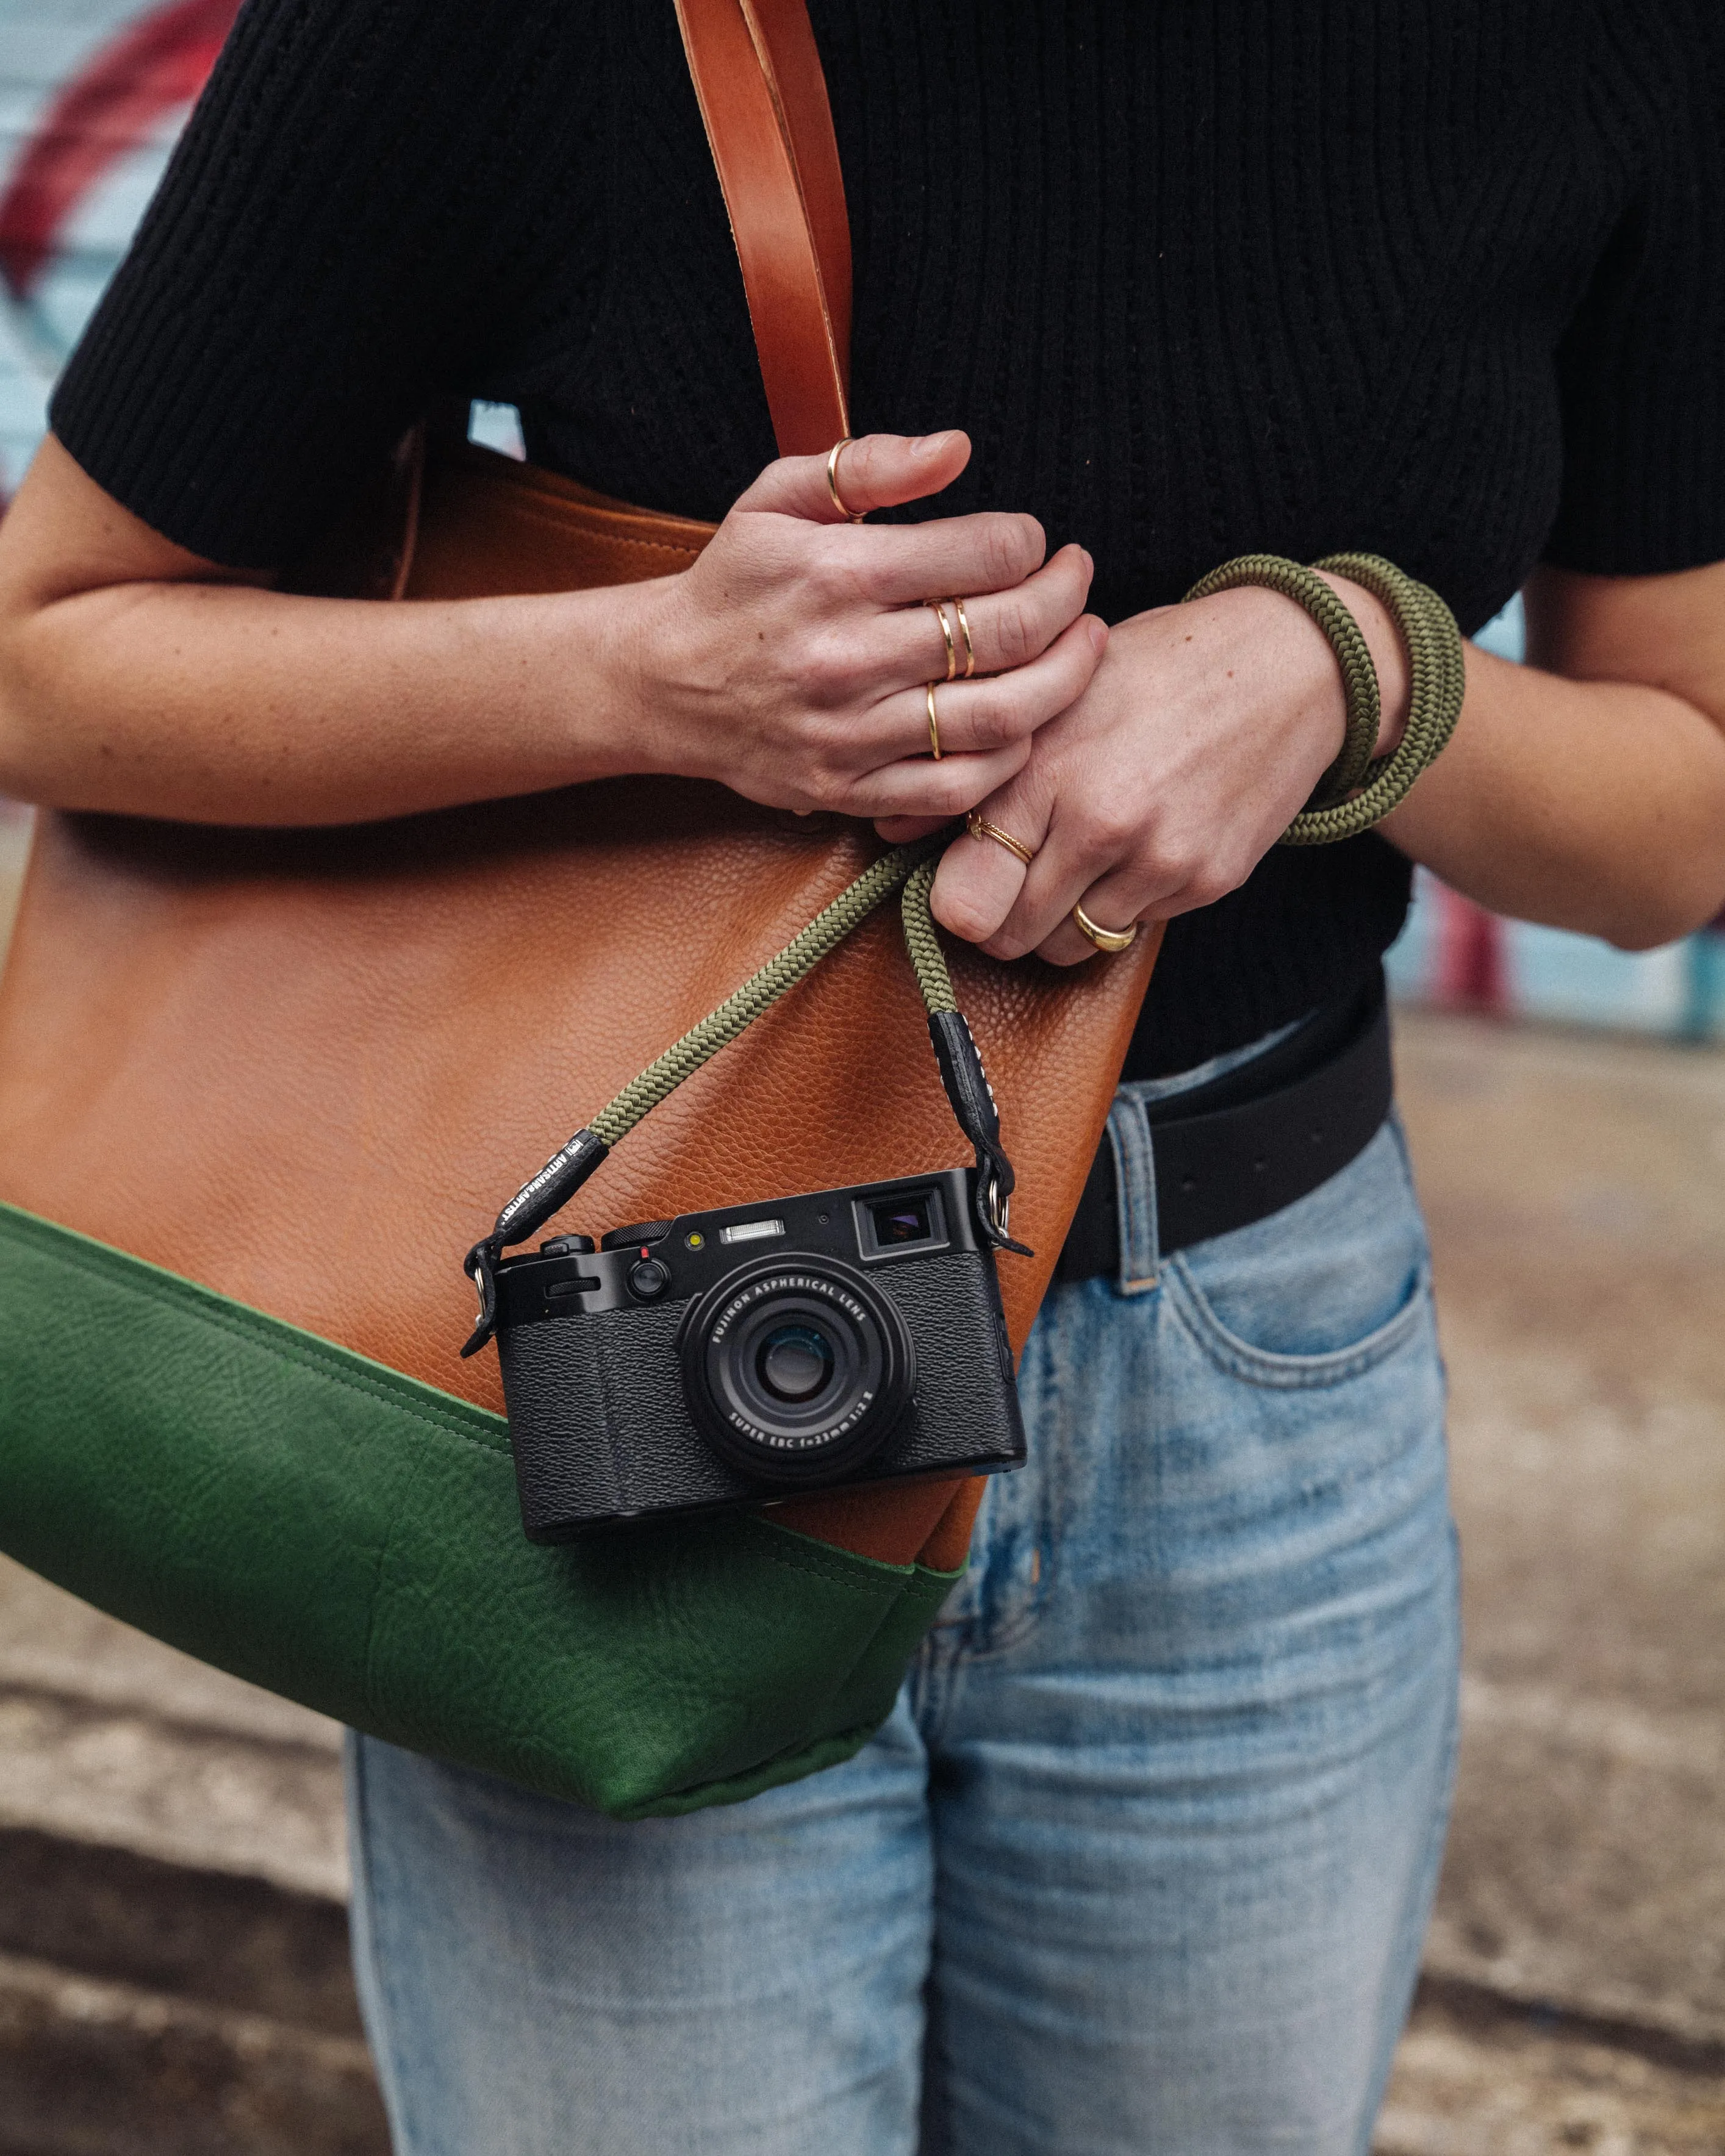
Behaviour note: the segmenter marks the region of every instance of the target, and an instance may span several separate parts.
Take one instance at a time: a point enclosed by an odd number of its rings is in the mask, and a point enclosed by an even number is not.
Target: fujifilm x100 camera
[[[526,1532],[535,1541],[558,1542],[603,1522],[762,1502],[819,1486],[1002,1470],[1023,1464],[1025,1443],[992,1252],[976,1231],[976,1170],[953,1170],[616,1228],[600,1240],[566,1234],[496,1265],[495,1320]]]

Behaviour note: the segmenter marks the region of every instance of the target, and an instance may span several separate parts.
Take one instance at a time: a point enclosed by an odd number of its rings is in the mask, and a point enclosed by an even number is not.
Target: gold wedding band
[[[964,678],[968,680],[973,675],[975,670],[975,653],[970,629],[962,598],[954,598],[951,602],[954,608],[962,634],[966,653]]]
[[[930,680],[926,688],[927,710],[931,756],[934,761],[942,760],[943,753],[941,744],[935,697],[936,682]]]
[[[853,438],[845,437],[834,444],[826,460],[826,479],[831,500],[840,516],[851,523],[861,522],[866,512],[851,511],[840,495],[837,480],[837,465],[839,454],[843,449],[850,444]]]
[[[1103,927],[1092,920],[1080,902],[1072,908],[1071,917],[1083,935],[1099,950],[1106,953],[1117,953],[1129,948],[1139,933],[1139,924],[1135,922],[1124,930],[1112,930]]]
[[[947,682],[953,681],[957,673],[957,650],[952,625],[948,620],[945,610],[946,602],[930,601],[924,603],[935,613],[939,622],[945,647],[947,666],[945,679]]]
[[[1032,850],[1003,829],[983,818],[978,812],[973,811],[967,815],[967,827],[971,835],[980,842],[992,841],[1006,850],[1028,868],[1034,860]]]

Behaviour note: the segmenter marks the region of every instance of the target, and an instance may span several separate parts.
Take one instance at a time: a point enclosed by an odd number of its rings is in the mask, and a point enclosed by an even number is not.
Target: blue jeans
[[[854,1762],[731,1809],[624,1825],[362,1738],[350,1753],[357,1969],[399,2156],[1356,2156],[1365,2149],[1412,1986],[1443,1837],[1455,1725],[1456,1579],[1426,1246],[1399,1127],[1389,1124],[1350,1168],[1281,1214],[1163,1260],[1157,1249],[1146,1101],[1157,1084],[1124,1087],[1111,1121],[1122,1190],[1121,1275],[1055,1289],[1026,1348],[1021,1380],[1032,1464],[989,1485],[964,1580],[908,1676],[892,1719]]]

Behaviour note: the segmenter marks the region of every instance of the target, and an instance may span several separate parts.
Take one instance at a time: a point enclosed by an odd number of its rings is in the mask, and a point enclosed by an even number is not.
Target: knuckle
[[[1184,879],[1184,891],[1195,908],[1202,908],[1213,905],[1236,886],[1230,876],[1217,872],[1213,865],[1194,868]]]
[[[1113,859],[1124,850],[1138,834],[1133,817],[1123,804],[1105,797],[1087,802],[1078,816],[1079,837],[1086,851]]]
[[[799,671],[811,701],[821,705],[845,701],[858,686],[861,670],[858,654],[850,639],[842,634],[817,632],[808,637]]]
[[[1027,521],[1004,515],[990,516],[981,536],[981,566],[989,589],[1002,590],[1017,583],[1027,572],[1022,524]]]
[[[973,698],[969,716],[969,731],[973,747],[978,752],[990,753],[1011,744],[1021,731],[1010,702],[998,694],[983,692]]]
[[[962,891],[937,891],[934,896],[935,909],[942,926],[961,939],[971,942],[981,942],[998,924],[994,915],[981,907],[971,896]]]
[[[809,552],[804,558],[803,572],[809,599],[816,609],[829,613],[841,612],[856,602],[862,579],[855,547],[846,543],[855,536],[848,526],[812,528]]]
[[[950,817],[968,812],[988,789],[987,779],[960,771],[948,772],[937,768],[931,772],[929,811]]]
[[[803,776],[803,790],[811,803],[818,809],[835,810],[842,806],[848,793],[849,783],[847,777],[822,762],[815,762],[807,769]]]
[[[995,634],[998,654],[1004,668],[1010,670],[1026,663],[1040,648],[1040,640],[1030,608],[1015,595],[999,602]]]

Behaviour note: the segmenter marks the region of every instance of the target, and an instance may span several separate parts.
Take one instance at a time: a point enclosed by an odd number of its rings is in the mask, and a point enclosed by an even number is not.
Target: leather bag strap
[[[767,398],[781,455],[821,454],[849,433],[847,393],[851,277],[848,213],[824,80],[804,0],[675,0],[685,49],[737,245]]]

